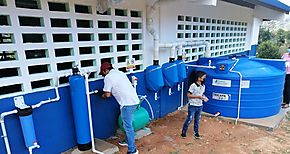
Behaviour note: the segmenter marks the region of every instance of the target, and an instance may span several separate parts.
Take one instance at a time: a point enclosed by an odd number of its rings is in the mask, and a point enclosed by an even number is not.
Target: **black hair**
[[[197,82],[198,78],[199,78],[203,76],[207,74],[206,73],[202,71],[197,71],[196,74],[196,79],[195,84]],[[204,85],[205,80],[200,83],[203,85]]]
[[[202,71],[194,71],[190,74],[189,79],[189,87],[192,83],[196,83],[198,80],[198,78],[204,76],[202,75],[206,75],[206,73]],[[204,85],[204,82],[206,81],[204,81],[200,84]]]

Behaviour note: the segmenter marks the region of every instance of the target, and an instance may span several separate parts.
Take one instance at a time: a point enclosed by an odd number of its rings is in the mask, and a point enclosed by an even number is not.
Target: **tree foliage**
[[[263,42],[268,40],[272,40],[272,39],[274,36],[274,34],[269,31],[269,29],[264,28],[260,28],[259,35],[258,44],[259,44]]]
[[[276,44],[279,46],[283,46],[281,45],[285,44],[286,36],[286,31],[282,29],[279,29],[275,34],[275,38]]]
[[[280,59],[281,57],[281,53],[279,51],[279,46],[275,43],[272,42],[268,40],[263,42],[258,46],[257,55],[258,58],[275,59]]]
[[[275,31],[270,31],[269,29],[265,28],[260,28],[258,43],[257,56],[257,57],[261,58],[272,59],[280,59],[283,52],[285,52],[290,42],[290,31],[286,31],[282,29],[279,29]]]

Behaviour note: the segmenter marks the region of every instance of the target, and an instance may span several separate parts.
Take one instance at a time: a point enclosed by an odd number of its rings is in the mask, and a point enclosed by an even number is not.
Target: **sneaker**
[[[120,140],[118,144],[122,146],[128,146],[128,142],[127,144],[126,140],[122,140],[121,142]]]
[[[285,109],[289,107],[289,104],[283,103],[282,106],[283,109]]]
[[[127,152],[127,154],[139,154],[139,152],[136,148],[134,152]]]
[[[194,136],[196,139],[200,139],[202,137],[198,134],[200,133],[195,133]]]
[[[182,138],[186,138],[186,134],[184,133],[182,133],[181,136]]]

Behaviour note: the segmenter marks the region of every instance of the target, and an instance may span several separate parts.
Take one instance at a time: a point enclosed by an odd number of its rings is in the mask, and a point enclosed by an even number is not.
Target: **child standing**
[[[198,139],[200,138],[199,131],[199,126],[202,108],[203,108],[203,101],[207,103],[208,99],[207,97],[203,95],[205,91],[205,87],[204,82],[206,77],[206,73],[201,71],[199,71],[196,73],[196,77],[195,82],[190,85],[187,95],[188,99],[188,114],[183,126],[182,132],[181,136],[185,138],[186,137],[186,133],[190,124],[194,117],[194,136],[197,140]]]

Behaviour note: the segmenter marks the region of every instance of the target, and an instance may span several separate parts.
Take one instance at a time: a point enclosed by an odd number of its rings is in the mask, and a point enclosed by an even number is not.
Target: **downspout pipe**
[[[156,11],[160,8],[160,4],[159,4],[161,0],[154,0],[152,4],[148,5],[147,16],[147,29],[149,33],[153,36],[154,44],[153,61],[153,65],[159,65],[159,61],[160,57],[159,52],[159,48],[163,46],[159,44],[159,36],[157,31],[155,30],[158,28],[154,28],[154,23],[156,24],[156,22],[153,17],[154,14],[157,14]],[[206,51],[204,56],[206,57],[210,57],[210,43],[206,41],[191,41],[193,42],[179,43],[171,44],[171,56],[170,54],[169,62],[175,61],[174,60],[174,54],[176,46],[180,45],[181,44],[188,45],[186,44],[193,45],[206,45]],[[158,23],[157,24],[160,25],[160,21],[158,21]],[[158,20],[160,20],[160,16],[159,18]],[[182,58],[183,57],[179,58],[182,59]]]
[[[235,73],[239,75],[239,84],[238,99],[238,104],[237,117],[235,121],[235,124],[237,124],[240,117],[240,113],[241,99],[242,82],[242,78],[243,78],[241,73],[238,71],[233,71],[234,67],[236,66],[239,61],[239,59],[234,58],[232,59],[236,61],[235,62],[234,65],[230,68],[229,72]]]
[[[11,149],[10,149],[8,137],[5,124],[5,117],[10,115],[18,113],[18,110],[14,109],[14,110],[1,113],[0,118],[1,127],[2,131],[2,136],[4,139],[4,141],[6,149],[7,154],[11,154]],[[32,109],[37,108],[45,104],[52,102],[59,101],[60,99],[58,88],[58,84],[56,84],[55,91],[56,97],[54,99],[50,99],[50,97],[48,100],[42,101],[35,105],[32,105]],[[29,153],[32,154],[32,149],[36,148],[40,148],[40,146],[39,145],[35,145],[30,147],[29,148]]]
[[[183,50],[182,49],[182,45],[178,45],[177,49],[178,48],[177,60],[182,60]]]
[[[180,100],[181,98],[180,103],[180,107],[179,105],[178,110],[181,110],[183,106],[184,96],[183,98],[184,93],[183,95],[184,91],[184,82],[182,82],[181,85],[182,85],[181,88],[181,96]]]
[[[182,82],[181,85],[181,91],[180,106],[179,105],[178,110],[181,110],[183,106],[184,96],[184,82]],[[182,49],[182,45],[180,45],[182,44],[178,45],[177,50],[178,51],[177,54],[177,60],[182,60],[183,50]],[[180,87],[179,83],[178,86]]]
[[[154,29],[154,24],[153,26],[154,22],[153,15],[154,15],[156,10],[157,10],[158,7],[159,9],[159,0],[155,1],[151,6],[148,6],[147,17],[148,17],[147,20],[147,29],[149,33],[153,36],[154,44],[153,61],[153,65],[159,65],[159,36],[156,31],[156,29]]]
[[[204,57],[209,57],[211,56],[210,49],[210,43],[206,41],[188,41],[184,42],[169,43],[163,44],[158,44],[157,51],[159,55],[159,48],[170,48],[170,63],[173,59],[174,62],[176,47],[178,50],[178,60],[181,60],[182,58],[182,50],[183,46],[198,46],[205,45],[205,48]]]
[[[158,48],[170,48],[170,53],[169,62],[172,63],[175,61],[175,55],[176,47],[179,45],[175,43],[170,44],[170,43],[166,44],[160,44],[159,43]]]
[[[204,57],[208,58],[211,57],[210,47],[210,43],[206,41],[205,40],[206,47],[205,54],[204,52]]]
[[[159,47],[158,43],[159,45],[159,40],[158,36],[155,36],[154,39],[154,52],[153,57],[154,55],[153,60],[153,65],[159,65]]]
[[[175,49],[176,49],[174,45],[173,47],[171,47],[170,51],[170,55],[169,62],[172,63],[175,61],[175,55],[174,57],[175,53]]]
[[[92,152],[99,154],[104,154],[103,152],[96,150],[94,136],[93,125],[92,120],[91,105],[90,97],[90,93],[92,94],[98,91],[95,90],[94,92],[90,92],[89,89],[88,76],[90,76],[86,73],[84,74],[85,80],[85,84],[86,94],[88,109],[89,123],[91,139],[92,147]]]

